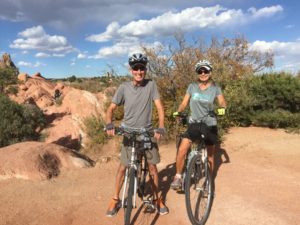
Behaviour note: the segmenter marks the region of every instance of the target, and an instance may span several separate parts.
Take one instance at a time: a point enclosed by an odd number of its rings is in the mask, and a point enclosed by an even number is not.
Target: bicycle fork
[[[133,168],[135,170],[134,183],[133,200],[133,208],[136,208],[136,202],[137,184],[137,167],[135,163],[134,163],[136,159],[135,158],[135,144],[133,141],[133,146],[131,150],[131,157],[129,165],[126,169],[125,178],[123,187],[122,200],[122,208],[125,208],[125,197],[127,186],[129,182],[128,183],[129,171]]]

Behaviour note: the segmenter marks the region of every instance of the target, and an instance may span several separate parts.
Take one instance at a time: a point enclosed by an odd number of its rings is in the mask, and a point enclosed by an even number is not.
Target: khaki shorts
[[[158,147],[157,143],[153,143],[153,147],[154,148],[145,150],[148,163],[153,164],[158,164],[160,161],[160,157],[158,149]],[[130,160],[131,154],[131,147],[129,146],[124,146],[122,143],[121,152],[121,158],[120,158],[122,165],[127,166]]]

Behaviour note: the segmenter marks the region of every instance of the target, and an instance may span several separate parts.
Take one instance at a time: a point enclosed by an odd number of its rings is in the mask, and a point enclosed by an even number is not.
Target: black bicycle
[[[147,210],[151,211],[155,211],[155,206],[153,203],[153,193],[148,194],[146,191],[146,185],[149,172],[146,154],[145,151],[151,149],[153,144],[152,139],[154,132],[142,128],[142,129],[120,127],[116,129],[116,133],[123,136],[127,143],[126,143],[131,149],[131,157],[126,170],[123,189],[122,196],[121,207],[124,208],[124,217],[125,225],[129,225],[131,220],[131,213],[133,208],[136,208],[136,194],[145,205]],[[148,180],[152,183],[150,175]]]
[[[185,166],[183,174],[183,181],[181,189],[185,194],[185,198],[187,213],[191,223],[194,225],[204,225],[206,222],[210,213],[211,208],[213,200],[213,184],[211,172],[209,163],[208,159],[207,150],[204,140],[205,140],[204,134],[201,134],[199,139],[193,142],[185,160]],[[183,113],[178,115],[181,124],[186,125],[188,120],[187,118],[187,114]],[[176,146],[178,151],[179,146],[182,138],[182,133],[181,131],[177,137],[177,142]]]

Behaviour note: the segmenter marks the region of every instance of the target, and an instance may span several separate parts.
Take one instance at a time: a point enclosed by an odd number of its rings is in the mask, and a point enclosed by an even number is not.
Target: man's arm
[[[163,129],[164,132],[164,109],[162,103],[160,99],[156,99],[155,101],[154,99],[154,102],[158,112],[159,126],[159,128]],[[159,140],[162,134],[155,132],[155,138]]]
[[[112,121],[113,115],[114,110],[118,107],[117,106],[115,103],[111,103],[107,110],[106,115],[106,126],[110,126],[113,127]],[[114,135],[114,129],[106,129],[107,134],[110,135]]]

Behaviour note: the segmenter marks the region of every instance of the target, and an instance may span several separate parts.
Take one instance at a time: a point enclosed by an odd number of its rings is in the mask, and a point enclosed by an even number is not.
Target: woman
[[[210,163],[212,173],[214,170],[214,158],[215,146],[217,142],[217,122],[214,112],[214,103],[215,99],[217,99],[219,106],[223,108],[223,113],[226,106],[226,102],[222,93],[220,87],[215,84],[212,79],[212,64],[207,60],[200,60],[195,66],[195,71],[198,75],[198,82],[194,82],[189,85],[185,95],[175,115],[183,111],[189,103],[191,114],[189,120],[189,126],[188,130],[184,133],[179,147],[177,156],[176,161],[176,174],[172,183],[170,187],[176,190],[181,188],[182,182],[182,173],[184,166],[184,160],[193,140],[197,137],[199,131],[192,126],[200,122],[204,122],[208,126],[208,130],[209,134],[207,136],[211,138],[205,140],[207,146],[208,152],[208,159]]]

